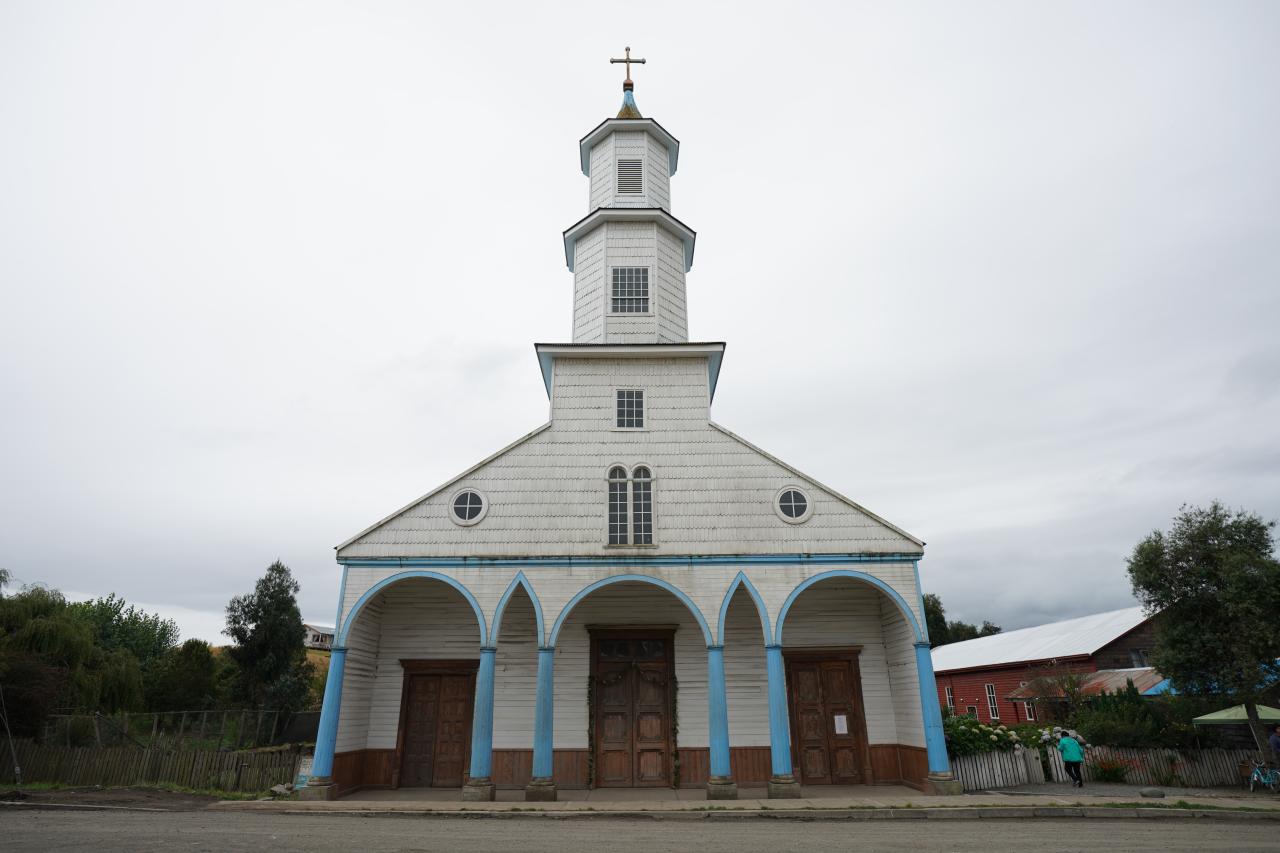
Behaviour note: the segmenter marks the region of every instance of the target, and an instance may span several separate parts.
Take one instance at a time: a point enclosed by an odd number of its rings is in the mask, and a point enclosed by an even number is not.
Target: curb
[[[1078,818],[1085,819],[1128,819],[1175,820],[1198,819],[1225,821],[1280,821],[1280,810],[1262,811],[1184,809],[1028,806],[1022,807],[865,808],[857,809],[733,810],[698,811],[690,810],[653,811],[604,810],[584,811],[529,811],[485,810],[415,811],[362,809],[358,810],[264,809],[217,809],[221,811],[239,811],[294,815],[338,815],[352,817],[392,817],[437,819],[568,820],[624,819],[629,820],[706,820],[711,821],[772,820],[810,822],[831,821],[902,820],[1009,820]]]

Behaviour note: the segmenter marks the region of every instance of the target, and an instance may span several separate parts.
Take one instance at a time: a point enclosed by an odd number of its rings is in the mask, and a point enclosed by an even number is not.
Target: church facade
[[[342,576],[332,656],[308,796],[331,797],[369,786],[459,788],[464,799],[493,799],[495,788],[523,788],[529,800],[555,799],[558,789],[589,787],[699,787],[711,798],[733,798],[739,786],[766,788],[771,797],[799,796],[801,785],[904,783],[923,789],[948,788],[949,771],[919,589],[921,541],[712,421],[710,412],[725,345],[688,340],[685,290],[696,234],[670,211],[680,143],[660,124],[638,114],[628,73],[620,116],[601,123],[580,141],[581,170],[589,181],[589,214],[563,232],[566,262],[574,277],[572,340],[534,345],[550,405],[550,421],[337,547]]]

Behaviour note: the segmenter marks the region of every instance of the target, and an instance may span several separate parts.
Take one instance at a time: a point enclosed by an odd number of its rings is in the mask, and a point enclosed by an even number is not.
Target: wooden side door
[[[479,662],[462,661],[401,660],[404,671],[401,714],[393,784],[397,787],[462,787],[468,768],[473,711],[475,672]]]
[[[862,735],[862,710],[856,698],[855,681],[858,677],[857,669],[850,660],[825,661],[819,665],[822,684],[823,702],[826,713],[831,783],[841,785],[860,784],[865,781],[862,771],[863,755],[869,755]]]
[[[404,730],[399,785],[405,787],[424,787],[433,785],[435,744],[441,682],[441,675],[407,675],[404,696]]]
[[[830,751],[827,735],[826,712],[823,701],[820,665],[812,661],[794,661],[789,663],[788,684],[791,689],[791,712],[793,727],[793,741],[796,754],[796,769],[803,784],[831,784]]]
[[[432,781],[433,787],[462,787],[469,758],[469,742],[473,713],[474,686],[472,676],[451,674],[441,676],[440,705],[438,713]]]
[[[798,778],[804,784],[862,785],[870,780],[870,755],[867,739],[856,650],[827,656],[813,653],[794,653],[787,661],[789,697],[794,758]]]

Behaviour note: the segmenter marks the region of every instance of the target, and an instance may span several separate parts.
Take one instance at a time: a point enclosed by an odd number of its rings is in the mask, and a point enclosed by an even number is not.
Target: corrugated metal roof
[[[1115,693],[1124,690],[1130,680],[1141,695],[1156,695],[1164,690],[1156,690],[1167,684],[1167,679],[1152,667],[1109,670],[1101,670],[1085,675],[1081,688],[1082,695],[1089,696],[1098,695],[1104,692]],[[1006,698],[1014,700],[1061,698],[1063,691],[1042,679],[1037,679],[1009,693]]]
[[[1146,619],[1140,607],[1132,607],[989,636],[942,646],[932,650],[932,659],[935,672],[1086,655],[1090,655],[1120,636],[1139,625]]]

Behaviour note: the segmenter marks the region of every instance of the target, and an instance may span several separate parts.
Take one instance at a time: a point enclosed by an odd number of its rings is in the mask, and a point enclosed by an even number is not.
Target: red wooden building
[[[937,647],[931,651],[940,703],[956,714],[969,714],[982,721],[1009,725],[1040,720],[1044,715],[1035,702],[1010,699],[1010,695],[1040,676],[1070,672],[1088,673],[1103,670],[1120,670],[1147,666],[1147,654],[1154,642],[1154,629],[1150,618],[1143,615],[1141,608],[1133,607],[994,635]]]

